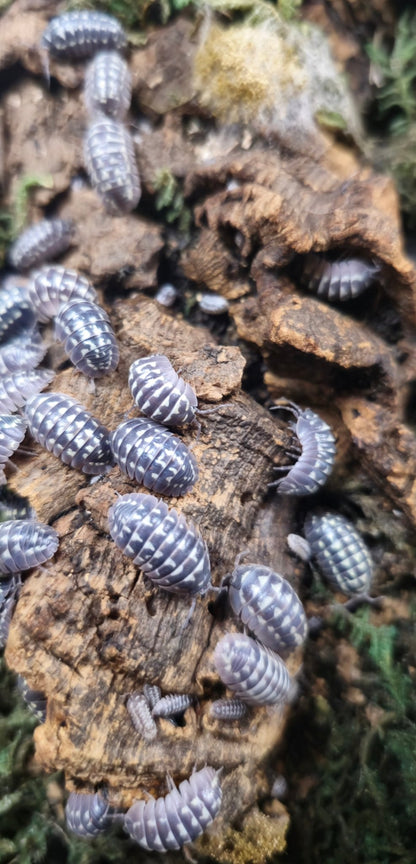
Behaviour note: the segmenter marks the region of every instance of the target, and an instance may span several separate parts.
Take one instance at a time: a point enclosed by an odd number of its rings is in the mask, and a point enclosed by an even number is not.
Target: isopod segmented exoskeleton
[[[47,260],[55,258],[68,249],[72,242],[74,229],[73,222],[58,218],[42,220],[28,227],[13,243],[9,251],[9,261],[16,269],[24,271],[37,266]]]
[[[23,439],[26,433],[27,421],[23,418],[18,416],[6,414],[0,414],[0,467],[3,467],[6,462],[19,446]]]
[[[86,299],[93,302],[97,301],[97,294],[94,288],[87,278],[76,271],[57,265],[47,265],[32,273],[27,289],[28,298],[39,322],[46,322],[57,315],[62,305],[75,298]]]
[[[229,588],[229,599],[233,611],[262,644],[279,653],[293,650],[304,642],[307,634],[307,622],[303,606],[298,596],[287,580],[268,567],[261,565],[250,564],[237,566],[227,581]]]
[[[129,108],[131,99],[131,76],[126,62],[117,51],[102,51],[97,54],[87,68],[85,78],[84,96],[86,108],[89,115],[103,114],[119,121],[124,121]]]
[[[243,702],[237,699],[224,699],[226,698],[213,701],[210,707],[210,716],[214,719],[222,721],[231,722],[242,719],[247,713],[247,705]]]
[[[153,709],[154,705],[160,700],[161,696],[161,688],[157,685],[143,684],[143,694],[145,697],[150,709]]]
[[[40,335],[36,328],[22,332],[10,339],[4,344],[0,346],[0,376],[7,376],[16,372],[34,369],[42,360],[47,350],[47,346],[42,340]]]
[[[229,304],[226,298],[220,295],[205,293],[198,296],[198,303],[201,310],[205,313],[213,316],[226,314],[229,310]]]
[[[99,793],[81,793],[71,792],[68,798],[65,810],[66,821],[69,829],[78,836],[85,837],[90,837],[95,836],[107,830],[111,827],[114,818],[112,809],[105,798]]]
[[[35,315],[27,295],[26,288],[12,280],[7,280],[5,285],[0,292],[0,338],[1,348],[11,338],[19,334],[32,328],[35,323]]]
[[[332,261],[316,253],[309,253],[305,258],[302,265],[301,280],[302,285],[319,297],[331,302],[344,302],[354,298],[369,288],[381,270],[379,264],[358,257],[344,258]]]
[[[47,702],[47,696],[41,691],[32,689],[27,682],[22,676],[18,675],[17,680],[17,686],[28,708],[35,717],[42,723],[46,722]]]
[[[155,585],[169,592],[185,592],[193,595],[205,593],[211,585],[210,576],[210,565],[207,547],[197,528],[174,509],[169,509],[165,503],[151,495],[136,493],[121,496],[110,509],[108,514],[110,533],[117,546],[148,576]]]
[[[168,429],[146,418],[136,418],[122,422],[111,435],[110,440],[115,460],[120,469],[132,479],[159,494],[174,496],[184,496],[194,485],[198,477],[198,470],[195,458],[182,441]]]
[[[172,718],[182,714],[190,707],[194,704],[195,700],[193,696],[186,694],[170,694],[163,697],[157,701],[152,710],[153,717]]]
[[[290,697],[293,686],[287,667],[280,657],[261,645],[249,636],[237,633],[230,633],[220,639],[216,646],[214,654],[214,661],[218,674],[223,682],[234,694],[237,699],[252,705],[275,705],[285,702]]]
[[[0,579],[0,649],[4,648],[6,644],[8,636],[10,624],[14,608],[17,601],[21,585],[20,573],[16,573],[8,577]]]
[[[102,199],[107,210],[111,213],[128,213],[138,205],[141,193],[141,186],[136,161],[133,141],[127,129],[119,122],[106,117],[100,117],[89,126],[86,133],[84,144],[84,157],[85,165],[91,184],[95,188]]]
[[[117,367],[119,359],[119,352],[115,335],[112,329],[109,317],[103,308],[88,300],[80,298],[74,298],[62,306],[55,320],[55,337],[64,343],[64,348],[71,361],[81,373],[93,378],[100,377],[112,371]]]
[[[116,18],[102,12],[89,10],[74,10],[60,15],[51,20],[42,34],[41,47],[57,58],[66,61],[90,58],[97,50],[108,49],[123,50],[126,45],[126,37],[122,27]]]
[[[23,519],[35,520],[37,518],[35,510],[32,508],[28,499],[18,494],[7,489],[2,489],[0,496],[0,522]]]
[[[182,425],[194,422],[198,404],[196,394],[191,386],[178,376],[167,357],[163,355],[151,355],[134,361],[130,367],[128,382],[135,404],[146,416],[155,421],[167,425]]]
[[[33,394],[37,394],[49,384],[56,375],[52,370],[44,369],[37,369],[15,372],[0,378],[0,412],[13,412],[22,407]]]
[[[97,420],[74,398],[58,392],[35,396],[28,400],[25,409],[29,430],[33,438],[47,450],[60,458],[62,462],[87,474],[99,475],[108,473],[113,464],[108,430]]]
[[[278,470],[287,470],[287,475],[268,485],[272,487],[276,487],[279,494],[293,495],[300,496],[313,494],[325,483],[332,470],[336,452],[334,436],[328,424],[309,408],[303,409],[291,402],[285,402],[280,405],[273,406],[271,410],[287,410],[294,414],[296,421],[289,424],[290,428],[295,432],[301,447],[301,452],[294,465],[274,469]]]
[[[304,527],[305,536],[310,548],[310,555],[325,578],[333,587],[347,595],[366,595],[369,589],[373,572],[373,562],[369,551],[360,535],[350,521],[341,515],[329,512],[320,513],[308,513]]]
[[[220,772],[207,765],[203,769],[193,772],[189,779],[182,781],[178,787],[168,778],[170,790],[166,796],[156,799],[135,801],[124,817],[124,826],[131,838],[144,848],[153,851],[165,852],[169,850],[179,849],[186,844],[196,840],[214,820],[221,806],[222,794],[219,778]]]
[[[126,706],[134,727],[144,739],[149,742],[153,740],[157,734],[157,727],[152,715],[151,709],[144,693],[136,692],[130,694],[126,702]]]
[[[33,520],[10,520],[0,524],[0,574],[6,574],[15,573],[38,566],[46,561],[54,555],[59,545],[59,540],[56,531],[49,525]]]

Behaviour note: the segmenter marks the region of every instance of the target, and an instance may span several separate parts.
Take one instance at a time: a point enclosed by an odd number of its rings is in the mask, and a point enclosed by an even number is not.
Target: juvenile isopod
[[[197,409],[197,398],[193,388],[178,376],[167,357],[163,355],[151,355],[134,361],[130,367],[128,382],[135,404],[148,418],[166,425],[182,425],[194,422]]]
[[[31,225],[13,243],[9,251],[9,261],[16,269],[24,271],[37,266],[49,259],[54,259],[69,248],[72,242],[74,229],[73,222],[57,218],[52,219],[45,219]]]
[[[18,416],[6,414],[0,415],[0,468],[2,468],[7,461],[19,446],[25,436],[27,424],[25,419]]]
[[[47,450],[60,458],[63,463],[87,474],[99,475],[108,473],[113,464],[108,430],[97,420],[74,398],[58,392],[35,396],[28,400],[25,409],[29,430],[33,438]]]
[[[114,458],[120,469],[132,479],[159,494],[174,496],[184,496],[194,485],[198,477],[198,471],[195,458],[182,441],[168,429],[146,418],[137,418],[122,422],[111,435],[110,440]]]
[[[0,649],[4,648],[7,642],[10,625],[14,607],[17,601],[21,585],[20,573],[13,574],[8,578],[0,579]]]
[[[130,106],[132,85],[130,73],[127,64],[117,51],[105,51],[97,53],[86,70],[84,96],[87,111],[91,116],[102,113],[120,122],[124,120]]]
[[[215,294],[204,293],[198,296],[198,303],[201,310],[205,313],[213,316],[226,314],[229,310],[229,304],[226,298]]]
[[[119,352],[115,335],[112,329],[109,317],[103,308],[88,300],[76,298],[69,301],[62,306],[55,320],[55,337],[64,343],[64,348],[71,361],[81,373],[93,378],[100,377],[112,371],[117,367],[119,359]]]
[[[34,520],[10,520],[0,524],[0,574],[16,573],[42,564],[53,556],[58,548],[59,542],[57,533],[51,526]]]
[[[106,799],[99,793],[92,794],[71,792],[68,798],[65,810],[66,822],[69,829],[78,836],[85,837],[93,837],[109,829],[113,822],[113,812]]]
[[[106,49],[123,50],[126,45],[126,36],[119,22],[112,16],[101,12],[89,10],[74,10],[60,15],[51,20],[42,34],[41,47],[60,60],[68,61],[85,59],[91,57],[97,50]]]
[[[261,645],[249,636],[237,633],[230,633],[220,639],[216,646],[214,654],[214,661],[218,674],[227,688],[231,690],[237,699],[251,705],[276,705],[286,701],[292,692],[292,683],[287,667],[280,657]]]
[[[0,338],[1,348],[12,337],[19,334],[23,331],[30,329],[35,323],[35,315],[28,298],[26,288],[23,286],[11,280],[7,280],[6,284],[0,292]]]
[[[195,700],[191,695],[185,694],[170,694],[158,700],[152,710],[153,717],[172,718],[182,714],[190,707],[194,704]]]
[[[180,848],[197,839],[213,821],[221,808],[222,794],[219,778],[220,772],[206,765],[203,769],[193,772],[189,779],[182,781],[177,789],[171,778],[168,778],[169,788],[167,795],[156,800],[152,797],[148,800],[137,800],[125,814],[124,826],[130,837],[146,850],[163,852]]]
[[[237,566],[228,580],[230,604],[234,612],[261,643],[279,653],[293,650],[304,642],[307,634],[307,622],[303,606],[298,596],[288,581],[268,567],[261,565],[249,564]]]
[[[127,700],[126,705],[129,714],[133,725],[137,732],[148,742],[152,741],[157,736],[157,727],[155,722],[147,699],[144,693],[135,692],[130,694]]]
[[[10,339],[4,344],[0,346],[0,376],[7,376],[12,373],[34,369],[42,360],[47,350],[47,346],[43,342],[39,333],[36,329],[30,329],[22,332]]]
[[[119,122],[106,117],[100,117],[89,126],[86,133],[84,144],[84,157],[85,165],[91,184],[95,188],[102,199],[105,207],[111,213],[128,213],[136,207],[139,201],[141,193],[140,180],[137,167],[133,141],[127,129]]]
[[[31,396],[38,393],[46,387],[54,378],[55,374],[52,370],[46,369],[38,369],[15,372],[0,378],[0,412],[13,412],[22,407]]]
[[[276,488],[279,494],[300,496],[313,494],[325,483],[332,470],[336,452],[334,436],[328,424],[309,408],[303,409],[291,402],[286,402],[280,405],[273,406],[272,410],[289,410],[294,416],[297,422],[290,422],[289,427],[295,432],[301,447],[301,452],[294,465],[282,468],[275,468],[275,470],[287,470],[287,475],[268,485]]]
[[[370,287],[380,272],[380,267],[377,263],[357,257],[348,258],[332,261],[316,253],[309,253],[304,260],[301,273],[301,281],[304,286],[319,297],[331,302],[343,302],[353,299]]]
[[[47,696],[41,691],[32,689],[27,682],[22,676],[18,675],[17,678],[17,685],[20,693],[28,708],[35,717],[42,723],[46,722],[47,704]]]
[[[110,533],[117,546],[148,576],[155,585],[169,592],[186,592],[192,595],[204,594],[210,586],[210,565],[207,547],[197,528],[174,509],[169,509],[165,503],[151,495],[136,493],[121,496],[110,509],[108,514]]]
[[[217,720],[229,722],[233,722],[241,719],[245,717],[247,713],[247,705],[243,702],[237,699],[228,699],[224,698],[213,701],[210,707],[210,713],[211,717]]]
[[[60,265],[47,265],[32,273],[27,290],[29,300],[38,320],[42,322],[46,322],[57,315],[62,305],[75,298],[84,299],[94,302],[97,300],[97,294],[94,288],[87,278],[76,271],[64,267]]]
[[[169,308],[174,304],[178,296],[178,292],[177,288],[173,285],[169,283],[164,283],[166,284],[161,285],[156,294],[155,299],[161,306]]]
[[[367,595],[373,574],[373,562],[369,551],[360,535],[351,521],[339,514],[325,512],[308,514],[304,527],[305,538],[309,544],[311,557],[326,580],[336,589],[347,595]]]
[[[161,697],[161,690],[159,686],[155,685],[144,684],[143,689],[143,694],[145,697],[150,709],[153,709],[154,705],[158,702]]]

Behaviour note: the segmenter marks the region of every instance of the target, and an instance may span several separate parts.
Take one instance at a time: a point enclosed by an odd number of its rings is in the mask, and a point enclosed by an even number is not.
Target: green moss
[[[163,217],[168,224],[175,224],[181,233],[188,234],[190,228],[192,215],[190,210],[185,204],[183,193],[179,182],[170,171],[168,168],[158,171],[154,180],[154,185],[156,193],[155,205],[156,209]]]

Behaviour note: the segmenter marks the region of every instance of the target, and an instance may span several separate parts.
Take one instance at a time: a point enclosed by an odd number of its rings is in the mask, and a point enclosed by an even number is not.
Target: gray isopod
[[[123,50],[126,46],[126,36],[119,22],[112,16],[101,12],[89,10],[74,10],[60,15],[51,20],[42,34],[41,47],[49,52],[52,56],[65,61],[79,60],[89,58],[98,50],[107,49]]]
[[[247,713],[247,705],[243,702],[237,699],[228,699],[224,698],[212,701],[210,708],[210,714],[212,718],[222,721],[231,722],[239,720],[245,717]]]
[[[204,594],[211,585],[210,578],[210,565],[207,547],[197,528],[174,509],[169,509],[165,503],[151,495],[136,493],[121,496],[109,510],[108,516],[111,535],[117,546],[159,587],[170,592],[184,592],[192,594]]]
[[[31,435],[44,448],[60,458],[63,463],[87,474],[98,475],[109,473],[113,463],[108,430],[97,420],[74,398],[58,392],[35,396],[28,400],[25,411]]]
[[[213,316],[226,314],[229,310],[229,304],[226,298],[215,294],[205,293],[198,296],[198,303],[201,310],[205,313]]]
[[[279,653],[293,650],[304,642],[308,630],[306,616],[300,599],[288,581],[268,567],[262,565],[250,564],[236,567],[227,581],[229,586],[229,599],[233,611],[262,644]]]
[[[31,329],[22,332],[8,340],[6,344],[0,346],[0,376],[7,376],[13,373],[33,369],[41,362],[47,350],[47,346],[43,342],[37,329]]]
[[[0,292],[0,342],[2,346],[11,338],[28,329],[32,328],[35,323],[35,315],[28,298],[26,288],[19,284],[7,279],[5,287]]]
[[[36,520],[37,516],[28,499],[8,489],[2,489],[0,496],[0,522],[22,519]]]
[[[24,271],[37,266],[47,260],[55,258],[68,249],[72,242],[74,227],[72,222],[58,218],[42,220],[28,227],[17,239],[12,245],[9,251],[9,261],[16,269]]]
[[[75,834],[82,837],[93,837],[109,829],[113,822],[113,812],[105,798],[99,793],[92,794],[71,792],[68,798],[65,810],[66,822],[69,829]]]
[[[100,113],[119,121],[123,121],[130,107],[132,86],[130,73],[126,62],[116,50],[98,52],[87,68],[85,77],[84,98],[87,111],[91,117]]]
[[[309,253],[304,260],[301,273],[301,281],[304,286],[319,297],[330,302],[343,302],[353,299],[371,286],[380,271],[380,266],[373,262],[367,261],[362,258],[346,258],[335,261],[331,261],[316,253]]]
[[[194,704],[195,698],[187,694],[170,694],[157,701],[152,710],[153,717],[171,718],[182,714],[190,707]]]
[[[124,826],[129,835],[142,847],[148,850],[163,852],[174,849],[178,849],[197,839],[213,821],[221,808],[222,794],[219,778],[219,772],[207,765],[199,771],[194,771],[188,780],[182,781],[177,789],[171,778],[168,777],[169,791],[166,796],[155,799],[136,801],[125,815]]]
[[[114,458],[120,469],[132,479],[158,494],[177,496],[185,495],[194,485],[198,477],[198,470],[195,458],[183,442],[169,430],[151,420],[144,418],[136,418],[122,422],[111,435],[110,440]]]
[[[74,298],[62,306],[55,320],[55,337],[64,343],[64,348],[71,361],[81,373],[93,378],[100,377],[112,371],[117,367],[119,360],[119,352],[115,335],[112,329],[108,314],[98,305],[86,299]]]
[[[10,520],[0,524],[0,574],[11,574],[30,569],[44,563],[54,555],[59,545],[59,540],[56,532],[51,526],[34,520]]]
[[[152,715],[147,699],[144,693],[134,692],[127,698],[126,706],[134,727],[139,734],[148,742],[152,741],[157,736],[157,727]]]
[[[237,699],[252,705],[276,705],[286,701],[292,692],[292,682],[286,666],[280,657],[262,646],[249,636],[237,633],[230,633],[220,639],[216,646],[214,654],[214,662],[219,676],[228,689],[232,691]]]
[[[169,283],[164,283],[166,284],[161,285],[157,292],[155,296],[155,300],[162,306],[167,308],[172,307],[178,297],[178,292],[177,288],[173,285]]]
[[[76,271],[57,265],[46,265],[40,269],[32,273],[27,290],[28,297],[37,318],[41,322],[46,322],[57,315],[62,305],[75,298],[97,302],[97,293],[87,278]]]
[[[47,702],[47,696],[41,691],[35,690],[30,687],[27,682],[22,676],[18,675],[17,678],[17,683],[18,689],[28,708],[35,717],[42,723],[46,722]]]
[[[313,494],[325,483],[332,470],[336,452],[334,436],[328,424],[309,408],[303,409],[291,402],[287,402],[274,406],[271,410],[283,409],[289,411],[296,417],[296,422],[289,423],[289,427],[295,432],[301,446],[301,452],[294,465],[275,469],[288,471],[285,476],[268,485],[272,487],[276,487],[279,494],[300,496]]]
[[[310,555],[325,578],[333,587],[347,595],[366,595],[369,589],[373,572],[373,563],[370,553],[360,535],[350,521],[341,515],[328,512],[322,513],[309,513],[305,521],[304,530],[306,539],[310,547]]]
[[[0,649],[5,647],[7,640],[14,607],[17,601],[21,586],[20,573],[16,573],[7,578],[0,580]]]
[[[197,398],[193,388],[177,375],[166,355],[151,355],[134,361],[130,366],[128,382],[135,404],[143,413],[151,419],[166,425],[181,425],[190,423],[194,421],[197,409]]]
[[[27,424],[26,420],[22,417],[3,413],[0,417],[0,467],[2,467],[19,446],[25,436]]]
[[[154,685],[144,684],[143,689],[143,693],[150,708],[153,709],[154,705],[158,702],[161,697],[161,690],[158,685]]]
[[[90,125],[86,133],[84,144],[84,157],[85,165],[91,184],[95,188],[102,199],[107,210],[111,213],[128,213],[136,207],[139,201],[141,193],[141,186],[136,161],[133,141],[127,129],[119,122],[106,117],[101,117]]]
[[[44,369],[35,369],[16,372],[0,377],[0,412],[13,412],[22,407],[31,396],[38,393],[48,385],[56,375],[52,370]]]

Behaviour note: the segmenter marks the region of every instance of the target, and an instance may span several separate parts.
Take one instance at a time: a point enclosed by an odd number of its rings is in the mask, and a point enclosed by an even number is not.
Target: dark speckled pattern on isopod
[[[42,220],[28,227],[17,239],[12,245],[9,252],[9,261],[16,269],[24,271],[37,266],[47,260],[56,258],[71,245],[74,231],[73,222],[58,218]]]
[[[99,793],[92,794],[71,792],[68,798],[65,810],[66,821],[68,827],[72,832],[81,837],[93,837],[109,829],[113,820],[111,808],[105,798]]]
[[[270,487],[276,487],[279,494],[300,496],[314,494],[327,480],[332,470],[336,452],[334,436],[328,424],[309,408],[302,409],[294,403],[287,402],[274,406],[271,410],[284,409],[290,411],[296,417],[296,423],[290,422],[289,427],[295,432],[301,446],[301,453],[295,464],[285,469],[288,473],[274,482],[269,484]],[[274,470],[284,470],[279,468]]]
[[[25,330],[7,341],[8,342],[0,346],[0,376],[7,376],[11,374],[33,369],[40,363],[47,351],[47,346],[42,340],[39,332],[35,329]]]
[[[190,385],[180,378],[165,355],[150,355],[150,356],[138,359],[130,366],[128,382],[135,404],[145,415],[157,422],[172,426],[188,424],[194,421],[198,404],[196,394]]]
[[[87,68],[85,78],[84,98],[87,111],[91,117],[100,113],[119,121],[124,120],[130,105],[131,97],[131,77],[126,61],[115,51],[104,51],[97,54]]]
[[[16,283],[10,279],[5,281],[0,292],[0,343],[5,343],[12,337],[19,334],[23,331],[30,329],[35,325],[35,317],[34,312],[29,301],[25,287]]]
[[[86,299],[93,302],[97,301],[97,294],[94,288],[86,277],[72,270],[59,265],[47,265],[32,273],[27,290],[29,300],[38,320],[44,323],[57,315],[62,305],[75,298]]]
[[[16,573],[42,564],[54,555],[59,545],[59,540],[56,531],[49,525],[35,521],[12,520],[0,523],[0,574]]]
[[[93,378],[100,377],[112,371],[117,367],[119,359],[119,352],[116,339],[107,314],[100,306],[86,299],[74,298],[62,306],[55,320],[55,337],[64,343],[64,348],[71,361],[81,373]]]
[[[233,693],[237,699],[251,705],[276,705],[287,700],[291,691],[291,680],[286,665],[280,657],[262,646],[249,636],[237,633],[230,633],[220,639],[216,646],[214,654],[214,662],[218,673],[222,681]]]
[[[36,396],[28,400],[25,411],[31,435],[44,448],[60,458],[62,462],[87,474],[99,475],[108,473],[113,464],[108,430],[101,424],[74,398],[58,392]]]
[[[309,253],[304,260],[301,273],[301,282],[307,289],[328,302],[344,302],[355,298],[368,289],[373,283],[380,271],[379,265],[361,258],[345,258],[334,262],[316,253]]]
[[[324,513],[309,513],[305,521],[304,532],[310,547],[311,556],[324,577],[336,589],[347,595],[354,595],[365,594],[370,586],[373,569],[373,562],[369,551],[360,535],[351,522],[340,514],[328,512]]]
[[[31,396],[38,393],[48,385],[56,375],[52,370],[46,369],[36,369],[16,372],[0,378],[0,412],[13,412],[22,407]]]
[[[88,127],[84,142],[84,162],[92,186],[96,189],[108,211],[113,214],[130,212],[136,207],[140,199],[141,187],[136,161],[133,141],[127,129],[119,122],[106,117],[100,117]]]
[[[88,10],[73,10],[52,19],[42,34],[41,43],[42,48],[48,50],[51,55],[61,60],[68,61],[83,59],[90,57],[99,49],[112,49],[121,50],[126,47],[126,36],[118,20],[112,16],[98,11]]]

